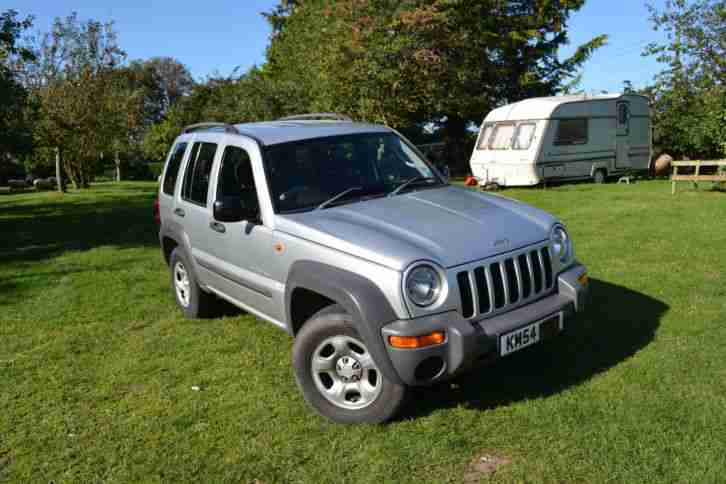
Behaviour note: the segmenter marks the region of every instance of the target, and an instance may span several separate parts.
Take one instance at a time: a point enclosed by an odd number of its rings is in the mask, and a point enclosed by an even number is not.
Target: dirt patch
[[[484,477],[493,473],[503,466],[510,464],[511,460],[509,458],[486,452],[479,455],[470,463],[464,476],[464,483],[468,484],[477,483]]]

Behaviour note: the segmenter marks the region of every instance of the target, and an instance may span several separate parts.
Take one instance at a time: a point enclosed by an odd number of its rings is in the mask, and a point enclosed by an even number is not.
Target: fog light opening
[[[415,370],[415,377],[417,381],[424,382],[430,381],[441,375],[445,368],[444,360],[439,356],[432,356],[425,359],[418,364]]]

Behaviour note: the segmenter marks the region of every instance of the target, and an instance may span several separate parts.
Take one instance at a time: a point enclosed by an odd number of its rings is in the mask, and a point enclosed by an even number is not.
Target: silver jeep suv
[[[283,329],[295,338],[292,359],[297,382],[307,402],[321,415],[341,423],[377,423],[391,418],[402,407],[411,386],[434,384],[478,363],[501,357],[558,334],[586,304],[588,288],[586,269],[575,260],[571,240],[562,224],[550,214],[516,201],[452,186],[406,138],[388,127],[353,122],[338,115],[302,115],[271,122],[230,125],[211,122],[190,126],[176,140],[168,155],[159,193],[160,242],[171,271],[171,282],[176,302],[188,318],[210,316],[219,297]]]

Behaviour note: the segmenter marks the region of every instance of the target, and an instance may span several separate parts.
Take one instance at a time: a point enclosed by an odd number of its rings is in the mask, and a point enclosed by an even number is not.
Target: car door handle
[[[213,221],[209,224],[211,229],[216,231],[220,233],[225,233],[226,229],[224,225],[218,222]]]
[[[176,208],[174,211],[174,214],[178,216],[183,217],[185,216],[185,212],[184,210],[180,208]]]

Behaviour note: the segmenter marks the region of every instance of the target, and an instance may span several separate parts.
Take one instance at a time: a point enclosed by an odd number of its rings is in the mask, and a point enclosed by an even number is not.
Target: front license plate
[[[532,345],[557,333],[562,329],[562,313],[558,313],[536,322],[500,336],[500,355],[504,356]]]

